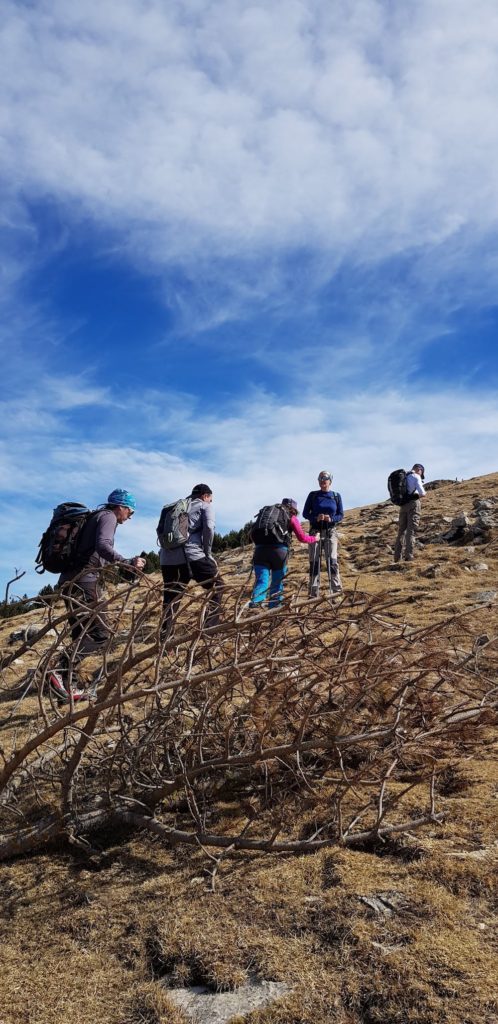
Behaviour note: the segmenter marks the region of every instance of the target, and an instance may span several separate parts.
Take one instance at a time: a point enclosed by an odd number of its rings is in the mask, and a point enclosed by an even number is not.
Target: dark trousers
[[[204,624],[207,627],[215,625],[219,622],[219,614],[222,596],[223,582],[217,574],[217,567],[211,559],[206,557],[175,565],[162,565],[161,570],[164,584],[163,599],[164,616],[162,630],[163,636],[170,632],[174,617],[177,611],[184,592],[191,578],[207,591],[211,592],[206,611],[206,616]]]
[[[99,584],[97,579],[83,579],[76,582],[69,581],[63,584],[62,591],[68,614],[75,654],[82,656],[96,651],[103,647],[109,640],[111,632],[106,614],[102,611],[95,611],[103,596],[103,591]]]

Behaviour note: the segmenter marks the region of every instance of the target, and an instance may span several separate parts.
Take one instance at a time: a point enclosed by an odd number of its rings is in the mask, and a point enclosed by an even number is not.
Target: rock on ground
[[[251,981],[232,992],[212,993],[200,986],[191,986],[179,989],[168,989],[168,997],[190,1017],[194,1024],[228,1024],[234,1017],[242,1017],[256,1009],[270,1004],[290,990],[289,986],[284,983],[265,981]]]

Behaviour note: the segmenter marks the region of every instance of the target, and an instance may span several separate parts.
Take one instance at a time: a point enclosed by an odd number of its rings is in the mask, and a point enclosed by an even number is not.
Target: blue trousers
[[[255,579],[250,606],[255,607],[262,604],[269,596],[269,608],[276,608],[282,603],[283,597],[284,578],[287,572],[288,547],[283,545],[256,545],[254,555],[253,564]]]

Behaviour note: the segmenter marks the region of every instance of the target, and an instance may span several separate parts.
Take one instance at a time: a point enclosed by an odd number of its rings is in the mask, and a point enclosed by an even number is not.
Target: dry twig
[[[459,622],[459,652],[453,657],[428,654],[426,639],[440,636],[445,651],[455,616],[416,631],[386,623],[383,616],[393,600],[387,595],[372,597],[353,590],[335,604],[325,598],[311,603],[289,585],[284,610],[244,613],[244,585],[226,589],[224,621],[212,629],[203,629],[205,594],[186,597],[172,637],[160,642],[160,587],[145,576],[138,585],[114,586],[100,608],[116,622],[112,644],[99,655],[100,680],[94,701],[61,709],[47,698],[47,672],[69,640],[68,619],[58,604],[47,602],[44,624],[31,644],[25,642],[1,663],[5,702],[10,699],[12,662],[27,650],[37,658],[32,676],[35,692],[15,696],[24,711],[22,726],[6,726],[0,778],[0,859],[28,851],[61,837],[85,849],[89,833],[122,825],[146,829],[170,844],[182,843],[218,849],[211,874],[213,887],[220,860],[230,850],[306,851],[335,843],[347,844],[406,831],[440,820],[435,801],[435,777],[438,759],[456,754],[462,732],[478,734],[496,712],[496,644],[482,644],[477,658],[460,656],[465,620]],[[304,801],[313,819],[302,834]]]

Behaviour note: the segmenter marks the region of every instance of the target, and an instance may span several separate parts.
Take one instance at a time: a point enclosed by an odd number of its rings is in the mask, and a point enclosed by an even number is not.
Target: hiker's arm
[[[116,519],[113,512],[108,515],[103,515],[99,520],[97,525],[95,541],[95,549],[97,554],[106,561],[110,563],[129,561],[114,549],[114,536],[116,525]]]
[[[205,503],[202,514],[202,547],[206,556],[207,557],[212,558],[212,546],[214,538],[215,526],[215,520],[214,511],[210,503]]]
[[[417,495],[420,497],[424,497],[426,494],[421,478],[417,473],[411,471],[407,478],[407,484],[410,480],[410,487],[412,488],[409,492],[410,496]]]
[[[310,492],[307,498],[304,506],[302,515],[304,519],[310,521],[310,516],[312,512],[313,502],[313,492]]]
[[[305,533],[296,515],[290,519],[290,526],[295,535],[300,542],[307,543],[316,543],[318,539],[316,536],[312,536]]]
[[[340,523],[343,519],[344,513],[342,499],[340,494],[336,492],[336,513],[334,516],[334,523]]]

